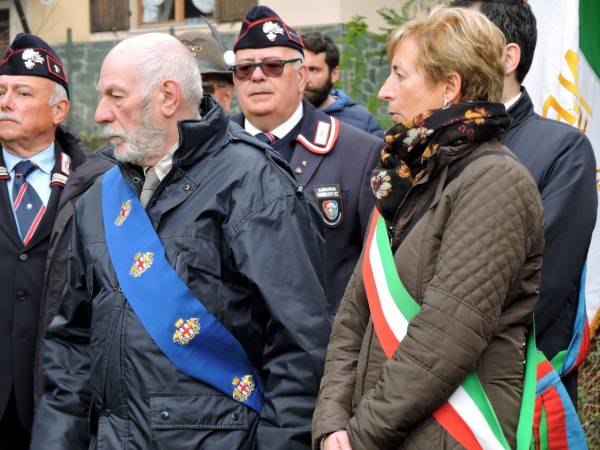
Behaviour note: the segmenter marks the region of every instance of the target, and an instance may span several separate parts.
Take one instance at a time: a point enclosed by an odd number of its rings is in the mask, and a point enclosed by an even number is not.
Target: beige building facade
[[[219,32],[227,34],[238,32],[240,25],[240,20],[228,20],[246,10],[252,4],[262,4],[272,8],[294,27],[319,27],[349,22],[354,16],[364,16],[371,32],[379,32],[384,23],[377,10],[384,7],[400,8],[405,0],[305,0],[299,1],[283,0],[102,0],[21,0],[31,32],[39,35],[55,46],[65,43],[67,39],[67,29],[71,29],[72,42],[114,41],[122,39],[130,35],[152,31],[168,31],[173,30],[177,33],[206,27],[200,20],[193,17],[187,17],[190,2],[192,5],[211,2],[223,10],[212,15],[212,21],[216,23]],[[0,0],[0,14],[3,8],[10,13],[10,39],[23,30],[15,9],[13,1]],[[152,7],[165,5],[165,1],[171,3],[171,18],[148,23],[144,23],[144,19]],[[114,23],[121,23],[112,30],[98,31],[99,28],[110,28],[111,13]],[[109,21],[109,26],[97,26],[102,20]],[[415,4],[434,3],[430,1],[419,0]],[[226,20],[218,20],[221,16]]]

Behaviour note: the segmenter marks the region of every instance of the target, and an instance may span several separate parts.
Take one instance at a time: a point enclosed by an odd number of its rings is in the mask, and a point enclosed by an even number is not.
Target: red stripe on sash
[[[542,394],[542,398],[546,415],[546,419],[548,431],[548,448],[552,450],[569,450],[567,435],[564,409],[562,401],[558,392],[554,386],[553,386]]]
[[[536,396],[535,401],[534,412],[533,425],[533,429],[535,440],[535,450],[540,450],[540,426],[542,414],[542,410],[543,404],[541,396]]]
[[[376,333],[375,333],[387,357],[391,359],[399,345],[399,343],[388,324],[383,313],[379,299],[379,295],[376,286],[371,265],[370,254],[370,247],[377,244],[372,241],[376,238],[376,233],[377,221],[379,214],[377,210],[375,210],[372,218],[368,235],[368,239],[363,257],[366,263],[362,269],[363,280],[371,313],[373,323]]]
[[[590,330],[588,321],[586,315],[585,319],[585,323],[583,333],[577,358],[575,363],[571,369],[566,373],[568,374],[579,367],[583,363],[587,357],[589,353],[590,347]]]
[[[542,379],[542,378],[554,370],[550,362],[546,359],[541,362],[538,363],[536,370],[536,380],[538,381]]]
[[[483,450],[472,431],[462,418],[450,404],[447,402],[432,414],[442,427],[459,443],[468,450]]]

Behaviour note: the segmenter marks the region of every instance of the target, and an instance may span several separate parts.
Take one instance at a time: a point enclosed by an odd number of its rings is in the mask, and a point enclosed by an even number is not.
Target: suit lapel
[[[298,184],[305,186],[309,183],[324,158],[324,157],[308,151],[303,145],[296,141],[292,158],[289,165],[291,166]]]
[[[15,247],[21,249],[23,245],[17,229],[12,207],[10,203],[6,180],[2,180],[0,183],[0,195],[1,199],[0,202],[1,208],[4,212],[0,221],[0,228],[9,238]]]

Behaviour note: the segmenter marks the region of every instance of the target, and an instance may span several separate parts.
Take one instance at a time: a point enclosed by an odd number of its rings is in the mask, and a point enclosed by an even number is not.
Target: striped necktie
[[[256,134],[254,137],[258,139],[260,141],[264,143],[272,146],[278,140],[276,136],[269,132],[263,132]]]
[[[46,209],[38,194],[32,186],[28,184],[26,179],[28,175],[38,168],[37,166],[29,160],[23,160],[14,166],[15,176],[12,189],[13,209],[18,222],[20,235],[24,245],[28,244],[40,224]]]

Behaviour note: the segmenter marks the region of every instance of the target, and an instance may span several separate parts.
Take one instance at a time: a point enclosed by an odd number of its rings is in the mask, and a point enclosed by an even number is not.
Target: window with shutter
[[[90,0],[90,12],[91,32],[100,32],[113,31],[128,30],[130,26],[129,21],[130,12],[129,11],[129,0]]]
[[[140,24],[147,24],[174,21],[180,22],[183,21],[193,21],[194,18],[201,17],[213,17],[215,8],[215,0],[138,0],[140,15]]]
[[[242,20],[249,7],[257,4],[257,0],[138,0],[138,4],[140,21],[140,25],[165,22],[193,22],[195,18],[202,17],[212,18],[220,22]]]
[[[0,9],[0,54],[3,56],[10,43],[10,9]]]

